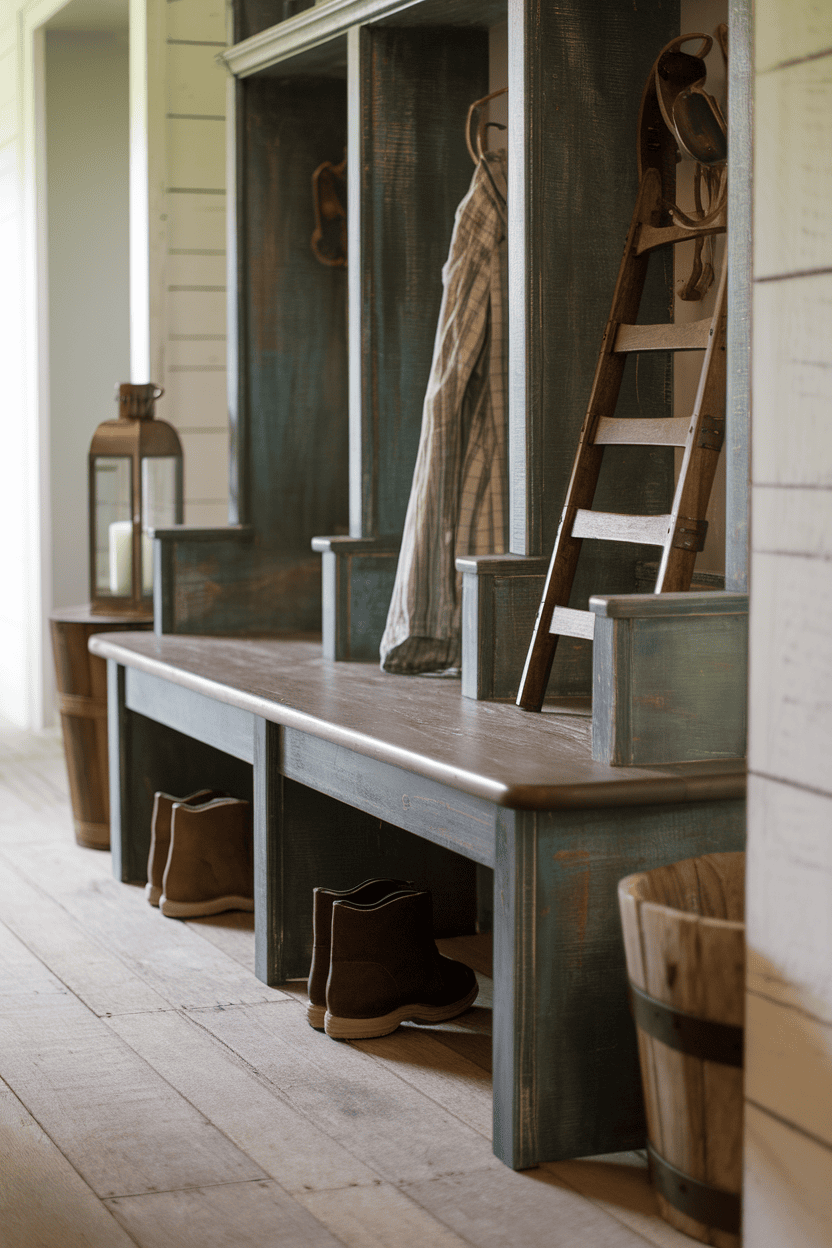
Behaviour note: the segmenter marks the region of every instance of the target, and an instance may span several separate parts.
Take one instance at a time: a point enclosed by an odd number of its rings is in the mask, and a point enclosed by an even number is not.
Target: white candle
[[[109,524],[109,545],[110,593],[116,596],[130,596],[132,591],[131,581],[132,561],[132,521],[120,521]],[[147,533],[143,532],[141,545],[142,555],[142,593],[147,594],[152,593],[152,542]]]

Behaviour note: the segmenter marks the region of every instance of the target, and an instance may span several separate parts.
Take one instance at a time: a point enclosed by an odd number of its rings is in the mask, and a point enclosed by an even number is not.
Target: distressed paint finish
[[[744,848],[745,803],[736,802],[624,808],[617,811],[499,812],[496,849],[494,939],[494,1153],[518,1170],[543,1159],[551,1160],[644,1147],[645,1131],[635,1032],[628,1006],[624,955],[616,897],[617,883],[624,875],[699,854]]]
[[[336,660],[377,660],[379,653],[379,645],[393,588],[398,558],[399,539],[335,537],[318,537],[313,540],[313,549],[322,553],[323,653],[326,658]]]
[[[726,590],[748,593],[750,430],[751,386],[750,376],[752,252],[751,230],[752,208],[752,99],[751,0],[729,0],[729,41],[728,94],[729,164],[728,236],[731,242],[727,253],[728,285],[726,434]]]
[[[207,772],[236,793],[231,769],[252,769],[211,747],[223,724],[240,753],[246,752],[246,723],[253,723],[256,972],[269,983],[306,974],[311,951],[310,893],[316,883],[341,888],[378,873],[415,879],[434,893],[436,927],[447,932],[468,932],[489,909],[482,891],[493,863],[495,960],[494,1151],[511,1167],[632,1147],[643,1143],[640,1090],[616,905],[616,882],[625,875],[698,853],[742,848],[745,810],[740,777],[723,764],[618,772],[590,761],[587,722],[572,716],[525,716],[515,708],[464,700],[455,682],[386,677],[374,666],[328,664],[310,644],[135,636],[93,639],[93,650],[111,659],[114,714],[112,802],[122,825],[112,831],[120,872],[130,858],[140,870],[146,856],[152,788],[203,784]],[[144,785],[146,816],[136,799]],[[126,682],[118,657],[131,669]]]
[[[441,270],[447,258],[455,211],[470,185],[472,168],[463,133],[469,104],[488,91],[488,31],[445,28],[423,30],[363,26],[350,63],[351,85],[360,100],[360,134],[351,134],[348,158],[361,164],[359,202],[350,206],[360,217],[360,249],[350,264],[350,283],[359,283],[360,324],[353,323],[351,374],[360,378],[360,408],[351,408],[351,532],[358,537],[401,532],[411,484],[442,291]]]
[[[110,756],[111,845],[113,872],[116,878],[129,883],[144,883],[146,875],[154,794],[158,789],[179,796],[210,785],[247,801],[252,799],[251,765],[213,746],[205,744],[129,707],[128,678],[136,675],[108,660],[108,713]],[[151,712],[156,705],[150,697],[142,704]],[[219,719],[220,704],[214,704],[214,719]]]
[[[169,534],[163,539],[161,597],[156,631],[245,634],[319,630],[321,614],[320,562],[309,547],[315,533],[345,531],[348,523],[346,277],[343,270],[322,266],[311,253],[309,242],[314,224],[310,175],[323,160],[341,161],[346,143],[346,86],[335,77],[292,80],[261,77],[247,80],[236,94],[237,170],[237,341],[233,358],[232,499],[239,530]]]
[[[462,696],[482,700],[514,700],[518,688],[529,637],[532,631],[543,588],[548,561],[543,557],[525,559],[517,556],[472,556],[457,559],[457,570],[462,573]]]
[[[155,599],[155,632],[197,635],[266,635],[301,631],[315,634],[320,628],[320,563],[308,547],[294,551],[279,550],[256,534],[252,526],[179,534],[171,531],[156,543],[161,547],[160,572]]]
[[[631,8],[589,5],[577,0],[553,6],[538,0],[509,0],[509,30],[509,384],[510,551],[529,560],[527,571],[513,571],[518,580],[485,586],[465,575],[463,610],[463,645],[466,697],[509,698],[517,692],[539,599],[531,611],[528,597],[537,572],[534,559],[552,550],[637,188],[635,123],[645,78],[656,53],[678,31],[679,5],[656,0]],[[618,446],[607,450],[595,504],[601,511],[660,514],[669,510],[673,484],[672,450]],[[635,563],[645,555],[634,543],[616,546],[586,541],[569,606],[585,610],[591,593],[627,593],[635,588]],[[671,415],[670,370],[665,358],[642,356],[626,370],[618,416]],[[591,645],[564,639],[558,649],[549,688],[553,696],[588,694],[591,689]],[[656,257],[642,303],[643,318],[658,321],[668,319],[670,261]],[[596,57],[595,48],[616,46],[616,57]]]
[[[638,766],[705,759],[744,757],[746,748],[748,677],[748,595],[718,592],[594,598],[595,632],[593,647],[593,759],[619,766]]]
[[[464,123],[469,103],[487,91],[487,31],[444,28],[421,30],[364,26],[349,33],[348,66],[350,89],[348,164],[350,211],[349,229],[350,377],[350,532],[354,539],[378,542],[378,550],[357,551],[336,539],[316,538],[315,549],[324,551],[324,653],[336,659],[376,659],[395,577],[396,556],[390,553],[402,528],[410,490],[441,297],[441,270],[447,256],[455,210],[470,184],[471,163],[464,144]]]
[[[518,555],[549,553],[554,540],[637,190],[635,121],[646,76],[659,49],[679,31],[679,3],[653,0],[635,5],[596,5],[577,0],[552,5],[543,0],[509,0],[509,167],[510,431],[510,550]],[[645,463],[643,452],[621,447],[607,457],[596,501],[599,510],[647,513],[668,510],[672,485],[672,451],[656,449]],[[640,361],[637,395],[634,372],[625,380],[619,415],[670,415],[670,397],[663,361]],[[594,548],[583,559],[590,571],[577,588],[572,606],[585,606],[589,592],[627,592],[614,568],[622,561]],[[647,320],[667,319],[670,273],[659,272],[649,286],[641,306]]]

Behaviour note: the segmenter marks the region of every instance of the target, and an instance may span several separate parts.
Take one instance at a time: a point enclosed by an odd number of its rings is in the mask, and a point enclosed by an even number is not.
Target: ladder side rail
[[[684,592],[689,589],[697,553],[702,548],[707,524],[705,517],[724,436],[725,424],[726,367],[727,261],[722,268],[714,312],[711,336],[705,355],[690,428],[671,511],[669,532],[661,562],[654,592]]]
[[[626,355],[613,351],[620,322],[633,322],[637,316],[646,277],[649,257],[636,255],[636,242],[643,223],[659,221],[662,208],[661,179],[656,169],[647,169],[641,181],[614,292],[610,317],[606,325],[592,388],[541,601],[538,611],[516,701],[521,710],[539,711],[542,707],[559,637],[549,631],[555,606],[567,607],[582,543],[572,536],[572,527],[577,510],[591,508],[603,458],[603,446],[594,445],[594,431],[600,419],[614,412],[623,377]]]

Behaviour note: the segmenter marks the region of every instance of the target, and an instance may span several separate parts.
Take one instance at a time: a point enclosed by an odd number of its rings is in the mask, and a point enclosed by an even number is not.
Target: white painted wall
[[[824,0],[758,0],[756,11],[752,468],[750,764],[747,931],[748,944],[745,1173],[745,1248],[827,1248],[832,1242],[832,5]]]
[[[167,392],[156,410],[178,429],[183,445],[185,469],[185,519],[188,524],[212,526],[228,523],[228,429],[226,391],[226,105],[227,73],[215,60],[226,43],[226,14],[223,0],[162,0],[164,27],[164,131],[156,138],[164,143],[164,191],[156,209],[164,221],[159,230],[161,289],[156,376]],[[151,145],[150,164],[158,169],[163,162]]]
[[[50,431],[51,565],[52,606],[57,607],[86,602],[89,595],[87,540],[87,453],[94,429],[103,420],[115,418],[114,385],[130,378],[128,228],[128,50],[126,25],[123,33],[47,30],[45,51]]]
[[[225,42],[224,0],[129,0],[130,268],[131,381],[155,380],[167,388],[158,413],[181,430],[185,452],[186,520],[192,523],[223,524],[227,518],[227,422],[225,392],[225,74],[213,59]],[[61,568],[53,569],[50,475],[52,451],[49,417],[49,308],[47,300],[46,133],[44,123],[44,27],[108,29],[125,24],[124,0],[0,0],[0,374],[2,378],[0,499],[0,714],[21,725],[37,726],[49,720],[52,661],[46,624],[54,590],[61,598],[78,596]],[[59,509],[77,516],[77,500],[58,496]],[[56,541],[65,539],[59,515],[55,517]]]

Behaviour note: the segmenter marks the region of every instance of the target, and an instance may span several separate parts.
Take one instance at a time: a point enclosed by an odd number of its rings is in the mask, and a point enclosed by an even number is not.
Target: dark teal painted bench
[[[415,878],[435,892],[438,922],[447,930],[473,930],[477,909],[475,878],[493,880],[494,984],[494,1151],[508,1165],[521,1169],[542,1161],[641,1147],[644,1128],[634,1031],[629,1014],[616,897],[616,882],[625,875],[684,857],[744,847],[744,766],[734,761],[619,769],[591,761],[589,712],[568,707],[530,716],[509,705],[463,699],[458,681],[386,676],[375,665],[330,663],[314,642],[238,640],[106,633],[93,638],[89,648],[109,661],[112,848],[115,874],[127,882],[144,880],[153,789],[185,793],[208,782],[254,798],[256,974],[270,985],[307,974],[311,947],[311,888],[317,883],[339,888],[380,872]],[[480,918],[491,908],[480,889]]]

